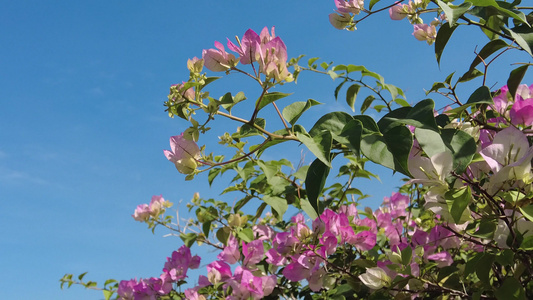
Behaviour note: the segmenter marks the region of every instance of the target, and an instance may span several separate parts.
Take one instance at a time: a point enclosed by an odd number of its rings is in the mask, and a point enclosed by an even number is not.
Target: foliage
[[[523,63],[508,72],[507,85],[494,92],[485,85],[491,63],[506,52],[524,51],[532,55],[533,37],[531,8],[520,7],[520,1],[508,2],[490,0],[452,1],[430,0],[401,1],[383,6],[379,0],[372,0],[366,8],[362,0],[335,0],[337,11],[329,16],[332,26],[353,31],[359,22],[376,13],[387,11],[393,20],[407,19],[413,25],[415,38],[434,46],[438,64],[453,33],[466,26],[475,26],[490,40],[476,54],[466,72],[458,78],[452,74],[428,89],[428,95],[443,97],[451,102],[445,110],[436,112],[433,98],[423,99],[410,106],[402,89],[387,82],[379,74],[359,65],[335,65],[312,58],[305,63],[302,56],[289,60],[284,42],[266,27],[259,35],[250,29],[236,43],[228,42],[229,54],[221,43],[216,42],[214,49],[204,50],[202,59],[194,58],[188,61],[189,81],[171,86],[165,106],[169,115],[189,121],[191,126],[180,135],[171,137],[171,149],[164,154],[189,181],[201,172],[208,172],[209,184],[224,173],[233,173],[232,184],[221,192],[241,195],[235,205],[214,199],[203,199],[197,193],[188,207],[197,216],[182,226],[164,211],[173,205],[159,196],[154,196],[151,203],[140,205],[132,216],[138,221],[146,222],[151,229],[161,225],[178,234],[184,244],[167,259],[160,277],[105,283],[102,289],[107,300],[115,293],[119,299],[294,299],[457,299],[533,299],[533,220],[532,161],[533,87],[520,84],[530,64]],[[291,94],[275,91],[278,86],[297,81],[302,71],[321,74],[340,82],[334,92],[336,100],[343,95],[353,114],[362,90],[369,92],[355,115],[341,111],[326,113],[308,130],[299,122],[312,107],[322,104],[315,100],[290,102]],[[380,164],[405,177],[405,184],[377,209],[358,210],[358,201],[367,195],[351,186],[354,179],[377,177],[364,167],[369,163]],[[260,95],[254,102],[242,92],[213,97],[207,90],[210,83],[221,78],[208,76],[203,67],[225,76],[241,75],[255,83]],[[196,144],[220,117],[239,123],[238,131],[220,136],[220,144],[236,152],[230,159],[209,152]],[[296,168],[289,160],[262,160],[265,149],[291,142],[301,143],[317,158],[309,165],[299,164]],[[199,268],[200,257],[192,255],[189,249],[194,243],[219,249],[218,260],[207,263],[207,272],[185,290],[188,269]],[[456,93],[457,87],[468,81],[480,83],[466,100]],[[68,274],[60,280],[62,285],[80,284],[95,289],[96,283],[82,281],[84,273],[76,281]],[[262,111],[267,105],[275,108],[278,116],[266,116]],[[424,23],[421,16],[428,13],[438,16],[429,24]],[[236,107],[251,114],[248,119],[233,114]],[[335,181],[330,180],[334,162],[340,164]],[[279,117],[284,127],[274,128],[269,121]],[[379,121],[364,113],[371,109],[376,110]],[[299,212],[289,218],[286,211]]]

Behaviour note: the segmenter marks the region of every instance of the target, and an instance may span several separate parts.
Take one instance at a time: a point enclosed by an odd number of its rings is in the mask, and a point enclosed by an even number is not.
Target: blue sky
[[[304,54],[340,64],[362,64],[384,76],[386,81],[403,88],[410,104],[425,98],[424,90],[456,69],[462,74],[472,59],[475,46],[479,48],[484,40],[471,35],[474,29],[456,33],[439,69],[434,59],[433,47],[413,39],[408,21],[390,21],[387,14],[377,15],[360,24],[356,32],[338,31],[328,24],[328,15],[335,7],[333,1],[244,1],[5,1],[0,13],[0,197],[2,204],[0,215],[2,234],[0,241],[0,299],[101,299],[101,293],[75,287],[61,292],[58,280],[66,273],[77,274],[88,271],[87,279],[103,282],[107,278],[123,279],[158,276],[167,256],[181,245],[181,240],[163,236],[167,231],[159,230],[153,235],[144,225],[133,220],[130,215],[138,204],[149,202],[152,195],[162,195],[184,211],[185,205],[197,190],[205,197],[217,197],[224,180],[210,190],[204,177],[188,183],[164,157],[162,150],[169,148],[168,139],[184,130],[188,123],[167,117],[163,106],[170,85],[188,79],[187,59],[201,55],[202,49],[212,48],[215,40],[225,43],[227,37],[241,36],[249,27],[258,32],[265,26],[276,26],[276,34],[286,42],[290,58]],[[311,74],[302,74],[298,83],[284,88],[296,93],[287,101],[303,101],[310,98],[326,103],[310,113],[304,124],[310,126],[325,111],[348,110],[343,100],[336,103],[332,95],[337,82]],[[383,196],[390,194],[398,181],[389,179],[390,171],[375,167],[385,184],[362,182],[355,185],[373,196],[371,206],[379,204]],[[531,61],[526,55],[505,56],[491,71],[488,85],[504,85],[510,70],[509,59]],[[241,80],[214,83],[210,91],[215,97],[249,88],[237,85]],[[236,124],[221,122],[220,131],[201,138],[200,142],[216,153],[216,136],[225,131],[234,132]],[[265,160],[283,156],[297,160],[303,148],[295,144],[281,152],[266,152]],[[229,195],[218,198],[233,201],[236,196]],[[525,83],[533,83],[531,75],[527,73]],[[467,88],[461,91],[466,96],[473,91]],[[312,154],[307,153],[307,163],[313,159]]]

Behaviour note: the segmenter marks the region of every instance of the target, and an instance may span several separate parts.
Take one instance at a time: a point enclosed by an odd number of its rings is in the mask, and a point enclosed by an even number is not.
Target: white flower
[[[367,286],[372,289],[380,289],[384,287],[389,287],[391,284],[391,278],[386,274],[384,270],[378,267],[371,268],[367,268],[367,272],[357,277]]]

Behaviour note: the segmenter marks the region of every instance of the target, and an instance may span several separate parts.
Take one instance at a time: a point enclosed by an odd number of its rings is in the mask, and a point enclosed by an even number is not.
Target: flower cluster
[[[338,9],[333,13],[329,14],[329,20],[332,25],[337,29],[343,29],[354,30],[356,25],[353,21],[353,16],[359,14],[364,8],[364,0],[335,0],[335,4]]]
[[[146,299],[155,300],[162,296],[169,294],[173,289],[173,284],[186,278],[188,269],[195,269],[199,267],[200,261],[200,257],[196,255],[192,256],[189,248],[185,246],[181,246],[178,250],[173,252],[171,256],[167,258],[167,261],[164,266],[163,271],[159,278],[152,278],[136,280],[136,279],[126,280],[120,281],[117,291],[118,299],[125,300],[144,300]]]
[[[159,196],[153,195],[150,204],[144,204],[138,205],[134,212],[132,216],[136,221],[145,222],[152,218],[156,219],[165,212],[165,209],[173,205],[170,202],[165,200],[161,195]]]
[[[507,86],[507,85],[501,88],[498,95],[493,98],[494,104],[493,108],[502,115],[504,119],[508,118],[513,125],[529,126],[533,125],[533,85],[529,86],[523,84],[518,86],[514,99],[512,97]],[[510,106],[512,106],[508,112],[507,109]]]
[[[226,52],[224,45],[219,42],[215,42],[215,49],[211,49],[203,50],[202,55],[205,67],[212,71],[217,72],[227,71],[236,67],[239,62],[244,65],[257,62],[259,65],[259,72],[266,76],[267,79],[273,79],[277,82],[285,81],[289,82],[293,80],[292,74],[287,70],[287,50],[285,45],[281,38],[275,36],[274,27],[270,33],[266,26],[259,35],[251,29],[247,30],[241,40],[239,40],[237,45],[229,40],[227,44],[228,48],[238,54],[240,58],[236,58],[233,54]]]
[[[421,0],[416,0],[412,1],[410,0],[408,4],[398,3],[394,6],[389,9],[389,15],[392,20],[401,20],[407,17],[407,18],[414,28],[413,35],[417,40],[421,41],[425,41],[429,44],[427,45],[431,45],[435,42],[437,34],[437,26],[441,24],[439,20],[435,20],[428,24],[424,24],[419,12],[426,9],[428,2]]]

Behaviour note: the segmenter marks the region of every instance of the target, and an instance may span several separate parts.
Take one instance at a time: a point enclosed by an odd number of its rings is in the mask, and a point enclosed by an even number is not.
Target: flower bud
[[[187,63],[187,67],[191,73],[199,74],[202,70],[204,65],[204,61],[203,59],[199,59],[196,57],[193,58],[188,60]]]

